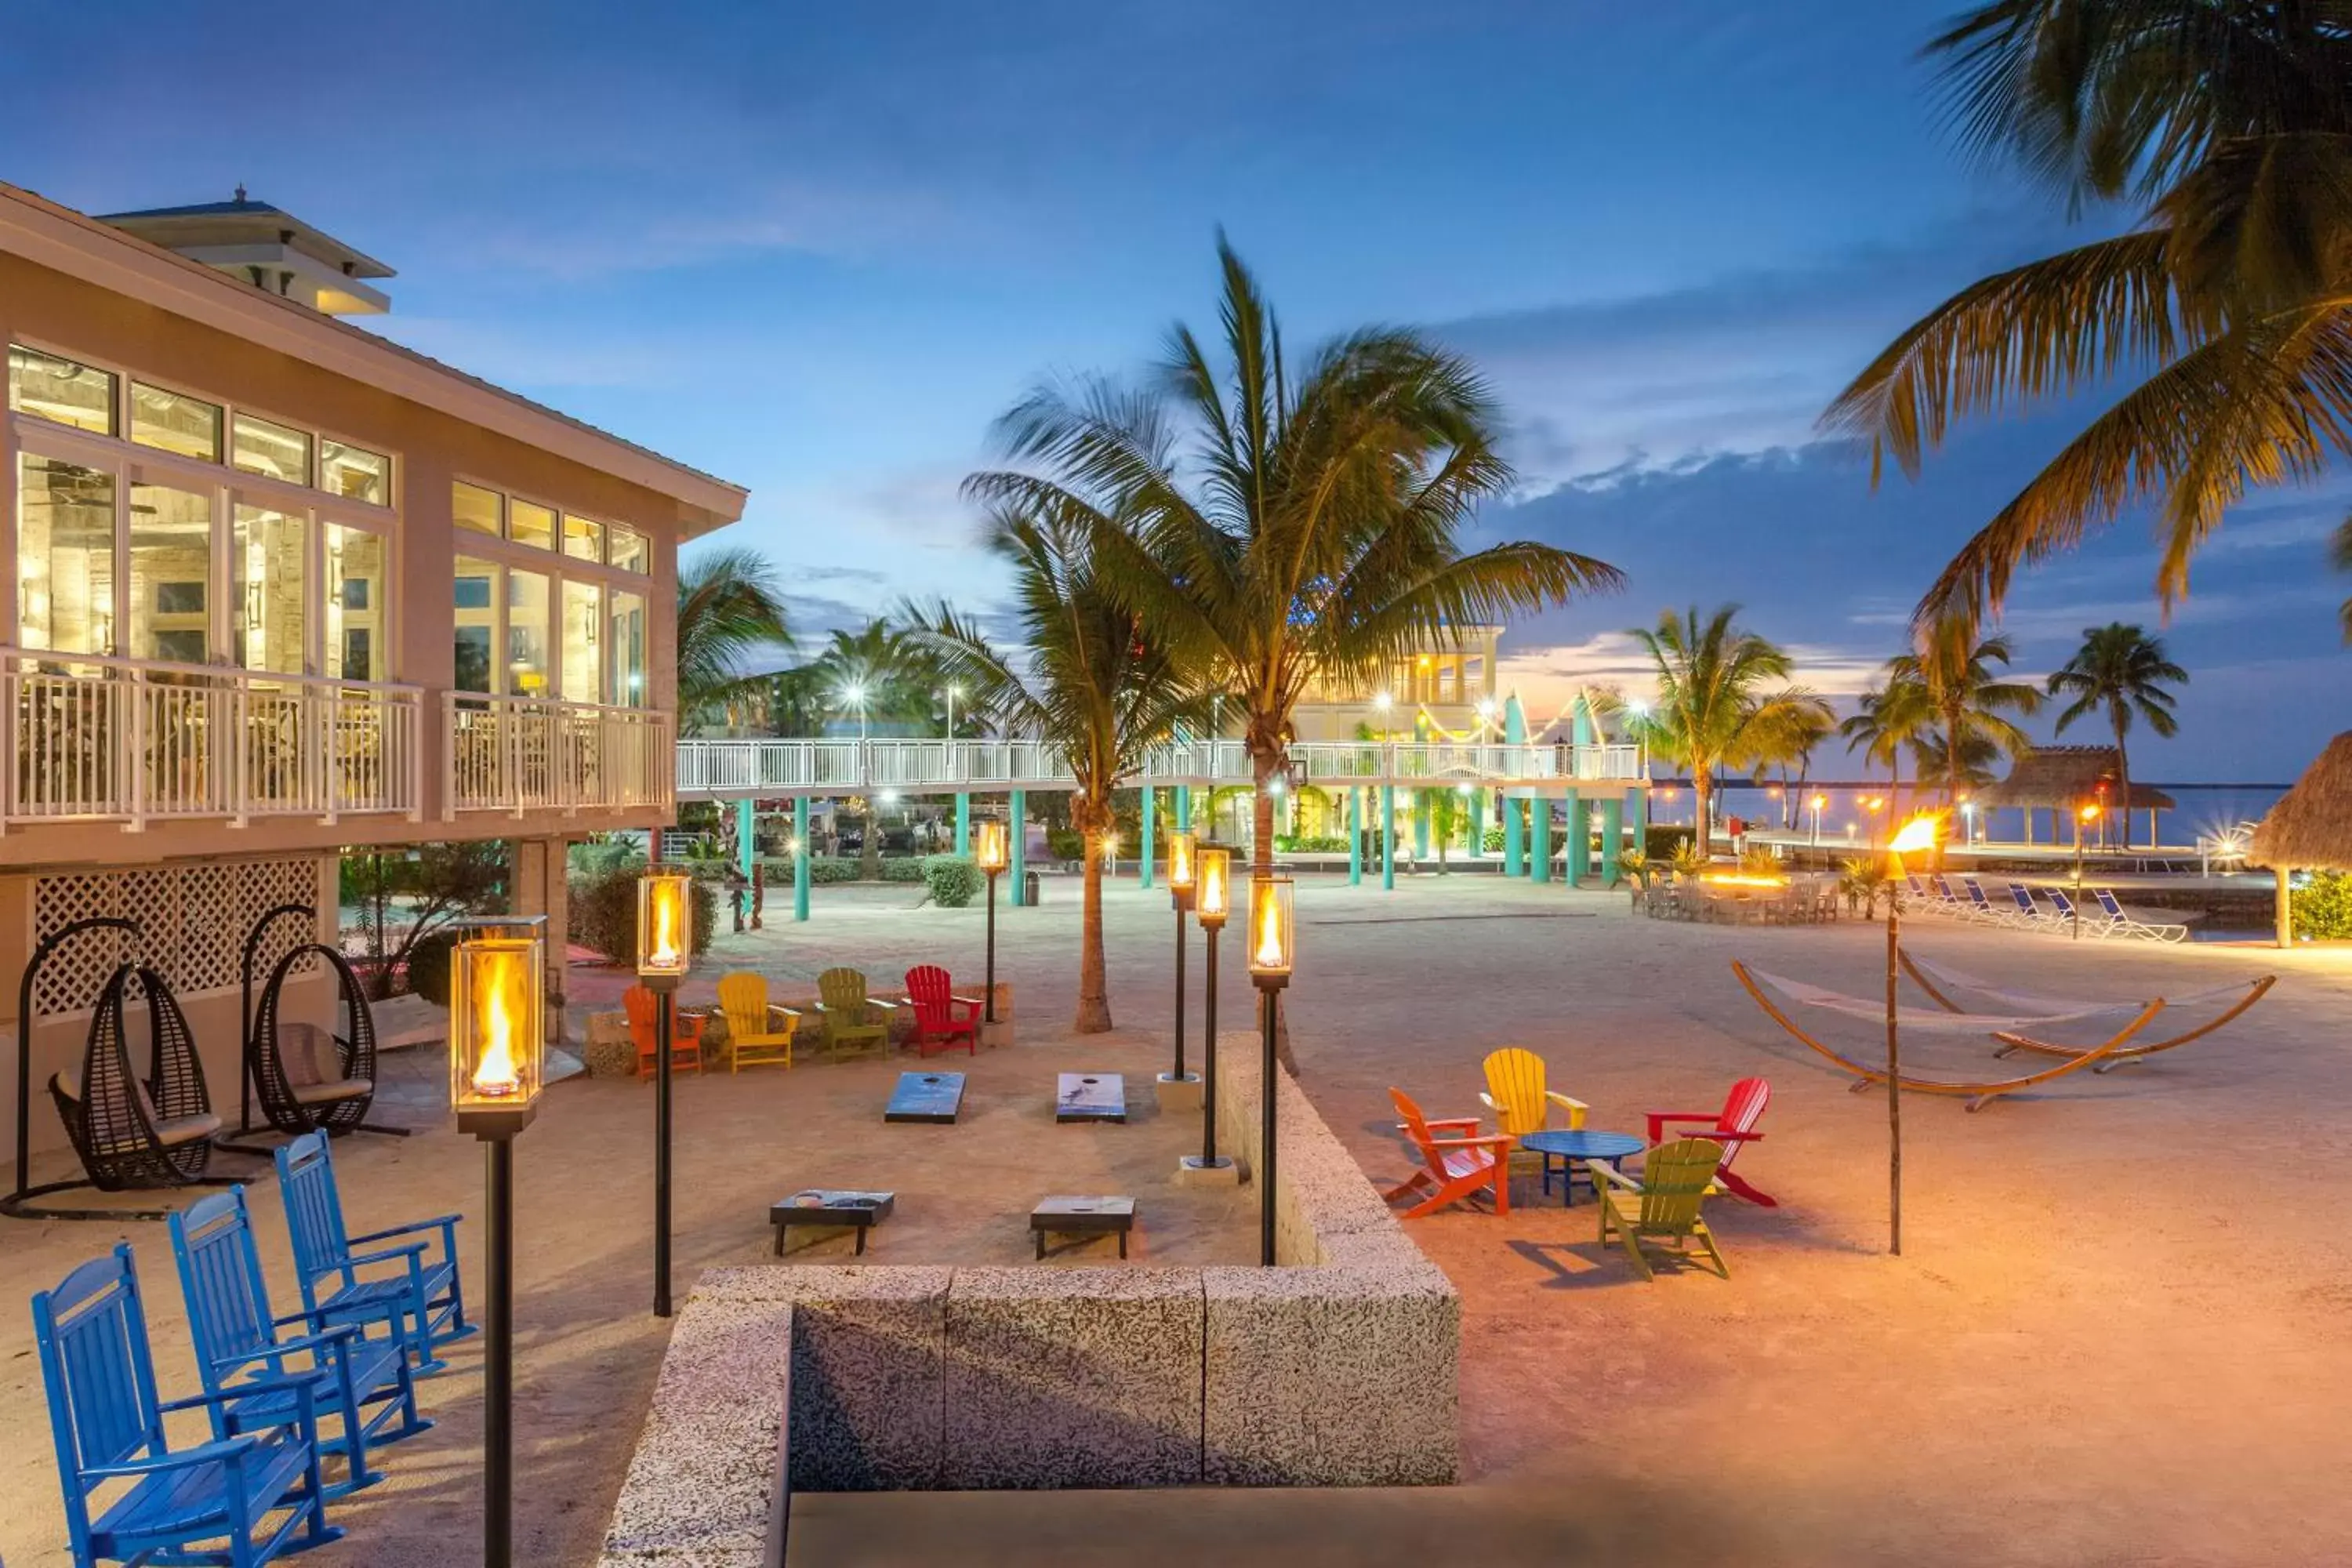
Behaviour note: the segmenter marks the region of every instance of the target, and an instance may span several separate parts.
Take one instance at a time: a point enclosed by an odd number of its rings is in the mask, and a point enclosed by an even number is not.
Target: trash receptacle
[[[1024,879],[1023,902],[1025,907],[1036,907],[1039,900],[1040,879],[1038,871],[1031,870],[1024,873]]]

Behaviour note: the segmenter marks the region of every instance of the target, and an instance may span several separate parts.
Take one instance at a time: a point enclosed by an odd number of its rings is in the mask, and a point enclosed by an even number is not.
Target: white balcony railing
[[[331,822],[347,814],[421,812],[420,689],[415,687],[341,681],[216,667],[0,648],[0,722],[7,731],[13,765],[0,772],[0,818],[8,825],[118,819],[135,831],[156,820],[305,816]]]
[[[669,806],[674,799],[677,764],[668,715],[650,710],[527,699],[444,693],[446,738],[442,815],[496,810],[520,816],[530,811]]]

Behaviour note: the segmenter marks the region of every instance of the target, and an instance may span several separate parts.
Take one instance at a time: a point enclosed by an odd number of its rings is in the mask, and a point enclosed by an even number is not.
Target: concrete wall
[[[1421,1255],[1303,1094],[1285,1077],[1278,1084],[1281,1265],[1274,1268],[765,1267],[708,1271],[683,1309],[609,1532],[603,1563],[615,1568],[661,1562],[759,1565],[772,1527],[778,1454],[788,1447],[791,1489],[1029,1489],[1171,1486],[1446,1484],[1457,1479],[1458,1299],[1444,1276]],[[1234,1148],[1255,1152],[1258,1079],[1252,1036],[1220,1039],[1221,1128]]]

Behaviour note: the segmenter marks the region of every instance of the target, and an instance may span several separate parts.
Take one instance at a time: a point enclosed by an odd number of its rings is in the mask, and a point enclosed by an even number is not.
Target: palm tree
[[[1890,771],[1889,810],[1900,791],[1900,766],[1905,749],[1918,754],[1921,738],[1934,721],[1934,712],[1926,687],[1915,673],[1905,675],[1890,660],[1885,685],[1865,690],[1859,700],[1856,711],[1839,724],[1837,732],[1846,740],[1849,755],[1859,749],[1866,764],[1885,764]]]
[[[1810,712],[1828,713],[1822,700],[1797,687],[1766,693],[1767,681],[1786,681],[1794,668],[1789,654],[1772,643],[1734,625],[1740,606],[1725,604],[1702,625],[1696,605],[1682,617],[1664,611],[1655,627],[1630,631],[1653,658],[1658,692],[1654,707],[1633,719],[1628,728],[1652,750],[1690,769],[1695,787],[1697,854],[1711,855],[1711,804],[1717,770],[1751,763],[1767,755]]]
[[[711,708],[761,684],[765,677],[742,673],[743,660],[761,652],[791,646],[781,587],[773,565],[756,552],[741,547],[708,552],[679,566],[677,586],[677,691],[681,732],[695,732]]]
[[[1952,297],[1899,336],[1832,405],[1824,424],[1871,440],[1874,482],[1887,454],[1911,475],[1958,417],[2002,411],[2153,366],[2022,489],[1951,562],[1918,608],[1919,626],[1953,616],[1971,627],[1999,607],[2017,567],[2074,546],[2135,501],[2156,500],[2163,544],[2157,584],[2168,607],[2187,593],[2191,557],[2248,488],[2316,474],[2352,426],[2352,35],[2338,6],[2277,0],[1988,0],[1932,41],[1964,140],[1979,153],[2013,156],[2077,207],[2130,199],[2142,213],[2132,231],[1989,277]]]
[[[1469,364],[1408,330],[1367,327],[1323,344],[1293,369],[1270,306],[1241,259],[1220,236],[1222,367],[1189,328],[1174,328],[1154,387],[1135,394],[1099,380],[1035,391],[1000,421],[998,436],[1013,469],[972,475],[965,490],[982,501],[1045,512],[1076,508],[1098,518],[1096,571],[1172,658],[1231,697],[1253,764],[1255,870],[1273,868],[1273,782],[1286,773],[1295,706],[1311,682],[1369,687],[1378,670],[1454,626],[1492,622],[1620,582],[1613,567],[1537,542],[1508,542],[1464,555],[1455,536],[1476,504],[1505,490],[1512,473],[1497,449],[1494,403]]]
[[[906,612],[909,641],[966,689],[973,704],[1007,732],[1035,736],[1054,745],[1071,769],[1077,786],[1070,797],[1071,822],[1084,842],[1081,977],[1074,1029],[1083,1034],[1114,1027],[1108,1000],[1102,913],[1103,844],[1113,825],[1113,791],[1139,766],[1144,749],[1168,740],[1178,721],[1196,718],[1205,705],[1165,653],[1140,636],[1134,615],[1107,594],[1092,547],[1098,517],[1065,504],[1040,512],[1000,509],[990,523],[986,542],[1013,568],[1013,595],[1026,648],[1021,670],[992,647],[973,623],[945,606]]]
[[[1927,738],[1920,737],[1921,784],[1940,767],[1948,805],[1956,812],[1966,781],[1963,775],[1980,739],[1999,752],[2013,757],[2031,747],[2031,738],[2004,715],[2032,716],[2039,710],[2044,694],[2031,684],[2008,680],[1993,668],[2008,666],[2012,657],[2012,646],[2004,636],[1971,642],[1963,623],[1947,619],[1932,629],[1924,651],[1902,655],[1888,664],[1889,685],[1915,682],[1937,727],[1934,765],[1927,753]]]
[[[1835,729],[1835,718],[1827,702],[1817,700],[1810,702],[1790,703],[1779,710],[1776,720],[1766,724],[1756,752],[1759,766],[1776,766],[1780,769],[1781,795],[1780,828],[1785,831],[1791,826],[1794,802],[1803,792],[1813,751]],[[1793,784],[1790,774],[1792,764],[1798,769]]]
[[[2330,552],[2332,565],[2339,572],[2352,573],[2352,519],[2348,519],[2337,527],[2331,542]],[[2347,598],[2340,609],[2340,618],[2344,639],[2352,644],[2352,598]]]
[[[2049,695],[2074,699],[2056,718],[2055,730],[2062,734],[2075,721],[2103,708],[2110,723],[2117,752],[2124,848],[2130,847],[2130,777],[2126,739],[2137,713],[2158,737],[2170,737],[2178,731],[2174,698],[2162,683],[2186,684],[2189,672],[2168,658],[2162,639],[2147,637],[2140,626],[2118,622],[2084,629],[2083,645],[2067,662],[2046,679]]]

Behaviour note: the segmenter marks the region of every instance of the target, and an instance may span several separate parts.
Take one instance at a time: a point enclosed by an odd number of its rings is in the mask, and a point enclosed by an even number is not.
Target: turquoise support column
[[[1191,789],[1189,785],[1178,785],[1174,791],[1175,832],[1192,832],[1192,803]]]
[[[1394,785],[1383,784],[1381,788],[1381,833],[1382,854],[1382,886],[1384,890],[1392,890],[1395,884],[1395,839]]]
[[[1010,904],[1021,908],[1025,903],[1025,792],[1017,790],[1010,793],[1008,845],[1011,888]]]
[[[738,849],[738,867],[748,884],[756,858],[756,847],[754,839],[754,803],[750,797],[736,802],[736,827]]]
[[[796,846],[793,860],[793,919],[804,922],[810,919],[811,863],[812,852],[812,800],[803,795],[795,803],[795,824]]]
[[[954,835],[954,854],[958,857],[969,857],[971,853],[970,836],[970,792],[958,792],[955,797]]]
[[[1347,816],[1349,849],[1349,880],[1351,887],[1360,885],[1362,873],[1362,825],[1361,789],[1351,785],[1348,792],[1348,808]]]
[[[1417,863],[1429,858],[1431,851],[1431,822],[1433,805],[1429,791],[1418,788],[1413,793],[1413,807],[1412,812],[1415,858]]]
[[[1484,787],[1474,789],[1469,796],[1467,854],[1474,858],[1483,854],[1484,815],[1487,792]]]
[[[1570,888],[1580,888],[1591,877],[1591,825],[1590,804],[1578,789],[1570,789],[1567,794],[1566,846],[1564,879]]]
[[[1147,786],[1141,791],[1140,812],[1140,838],[1139,866],[1139,885],[1146,890],[1154,887],[1153,859],[1155,848],[1156,812],[1156,791]]]
[[[1631,828],[1635,847],[1646,852],[1648,822],[1648,796],[1646,789],[1635,788],[1625,792],[1625,817]]]
[[[1527,871],[1521,804],[1507,795],[1501,803],[1504,815],[1504,857],[1506,876],[1522,876]],[[1507,699],[1504,710],[1504,739],[1507,746],[1520,746],[1526,742],[1525,712],[1515,691]]]
[[[1549,799],[1538,796],[1528,803],[1531,815],[1531,835],[1530,874],[1535,883],[1548,883],[1550,879],[1550,853],[1551,804]]]
[[[1601,878],[1602,887],[1613,889],[1618,886],[1621,879],[1619,858],[1622,844],[1622,801],[1611,796],[1601,801]]]

